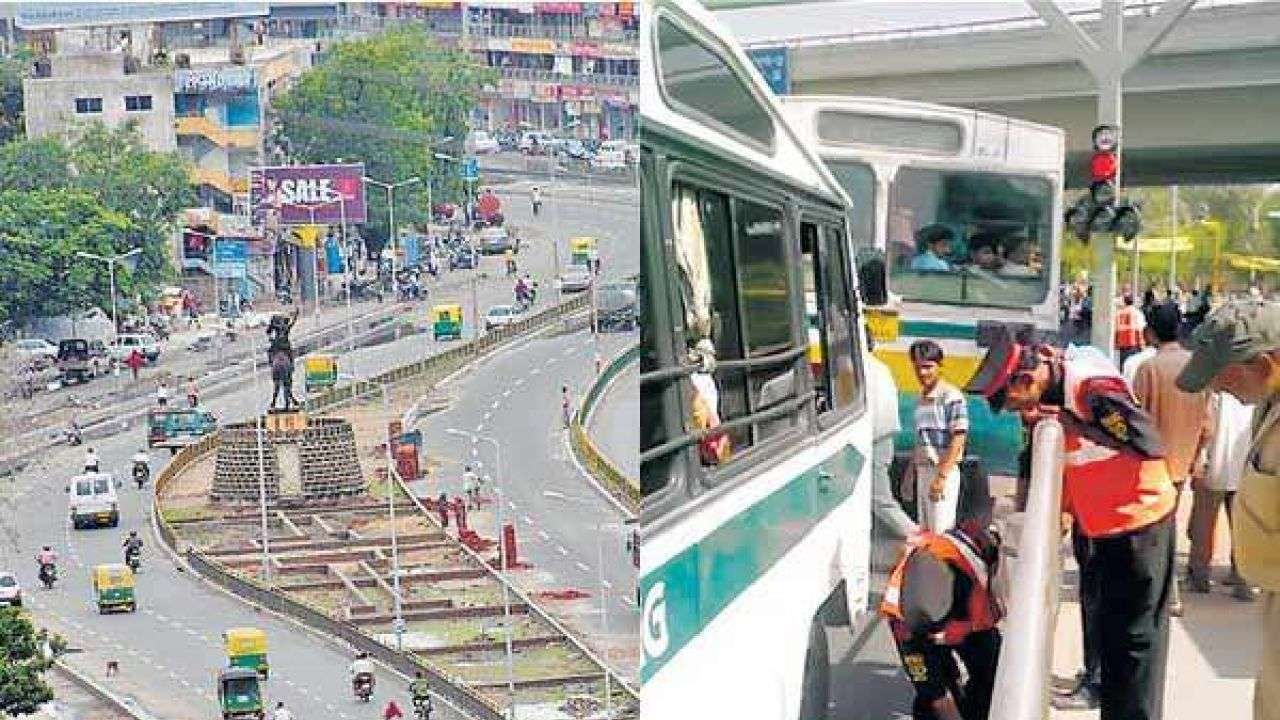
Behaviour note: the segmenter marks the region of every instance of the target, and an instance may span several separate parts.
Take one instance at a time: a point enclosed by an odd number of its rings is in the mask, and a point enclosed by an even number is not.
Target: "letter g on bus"
[[[650,657],[661,657],[669,647],[669,637],[667,619],[665,609],[665,583],[660,582],[651,587],[645,598],[643,612],[643,622],[645,630],[643,640],[645,653]]]

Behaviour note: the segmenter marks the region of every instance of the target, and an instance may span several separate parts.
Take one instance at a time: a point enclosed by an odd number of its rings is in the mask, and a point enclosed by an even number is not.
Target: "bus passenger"
[[[933,340],[919,340],[911,345],[908,353],[921,388],[920,400],[915,412],[916,447],[913,459],[918,521],[922,527],[938,532],[948,530],[955,525],[960,486],[960,463],[963,458],[969,425],[966,399],[959,389],[941,378],[940,369],[944,356],[942,348]]]
[[[910,269],[914,271],[925,272],[948,272],[952,269],[950,263],[945,258],[954,239],[954,232],[946,226],[941,224],[931,224],[920,229],[916,234],[916,243],[919,253],[911,260]]]

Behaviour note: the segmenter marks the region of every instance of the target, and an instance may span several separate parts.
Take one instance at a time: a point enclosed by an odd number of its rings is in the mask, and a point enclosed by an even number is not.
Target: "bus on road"
[[[869,569],[871,421],[864,383],[864,330],[850,250],[848,220],[861,214],[813,152],[792,129],[753,64],[698,3],[687,0],[656,0],[641,20],[641,408],[642,550],[639,570],[642,613],[641,699],[645,714],[661,718],[764,718],[787,720],[825,716],[828,694],[827,625],[861,626],[866,620]]]
[[[990,328],[999,323],[1051,340],[1059,334],[1058,287],[1063,206],[1064,138],[1062,130],[978,111],[883,98],[831,96],[789,96],[780,99],[784,113],[805,143],[815,148],[852,202],[849,236],[860,264],[870,260],[887,265],[887,303],[868,309],[868,322],[877,341],[876,355],[888,364],[898,385],[903,428],[898,449],[905,450],[914,444],[914,410],[920,390],[906,353],[913,340],[935,339],[944,349],[943,377],[963,388],[980,363]],[[1014,475],[1022,443],[1020,421],[1012,414],[993,415],[984,401],[974,398],[969,403],[971,426],[967,455],[981,457],[986,471]]]

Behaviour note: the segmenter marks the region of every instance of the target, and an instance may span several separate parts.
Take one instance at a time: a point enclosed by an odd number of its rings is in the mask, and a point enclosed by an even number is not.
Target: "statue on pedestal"
[[[295,360],[294,351],[288,335],[299,317],[299,311],[296,307],[290,317],[280,314],[273,315],[265,331],[269,339],[268,356],[274,386],[271,401],[271,410],[290,411],[300,403],[292,396],[292,380]],[[277,398],[281,399],[283,407],[278,407]]]

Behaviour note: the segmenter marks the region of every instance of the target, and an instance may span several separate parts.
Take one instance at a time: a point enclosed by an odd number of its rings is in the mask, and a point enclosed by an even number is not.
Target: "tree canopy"
[[[31,714],[37,711],[41,705],[53,699],[53,691],[41,676],[53,663],[44,657],[41,646],[46,636],[42,631],[38,632],[29,619],[13,608],[0,608],[0,674],[0,717],[7,717]]]
[[[457,168],[434,157],[435,153],[461,146],[481,86],[496,81],[496,72],[475,62],[466,51],[443,47],[422,29],[412,25],[371,38],[335,44],[321,62],[273,103],[281,124],[282,140],[290,158],[302,163],[363,162],[369,177],[395,183],[416,176],[432,184],[433,202],[448,198],[459,199],[461,185]],[[425,186],[410,186],[396,192],[397,219],[412,224],[427,218]],[[371,187],[367,195],[371,234],[380,241],[387,237],[385,193]],[[442,147],[441,139],[451,137],[453,141]]]

